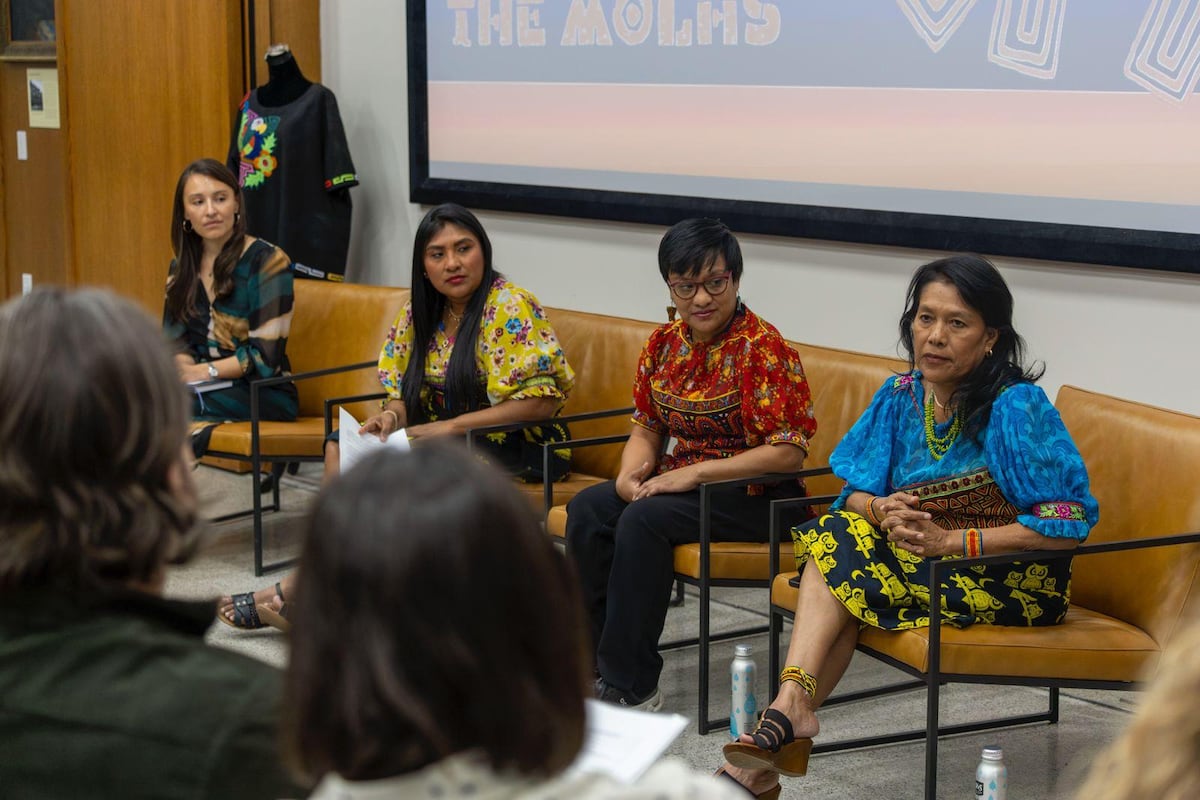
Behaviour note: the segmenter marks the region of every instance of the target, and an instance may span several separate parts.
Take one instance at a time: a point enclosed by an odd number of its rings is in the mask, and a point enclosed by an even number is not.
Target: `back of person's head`
[[[1076,797],[1080,800],[1191,800],[1200,796],[1200,618],[1193,610],[1190,621],[1167,646],[1155,676],[1150,682],[1137,710],[1126,728],[1113,743],[1096,757],[1085,783]]]
[[[736,282],[740,280],[743,269],[743,259],[738,240],[726,225],[719,220],[708,218],[692,218],[676,223],[665,233],[660,243],[658,254],[659,269],[664,281],[669,281],[671,275],[694,276],[711,266],[719,257],[723,257],[731,279]]]
[[[69,590],[148,582],[158,577],[164,564],[186,552],[194,519],[194,499],[184,453],[188,422],[188,401],[159,330],[140,308],[106,291],[44,288],[0,306],[0,510],[0,590],[49,586]]]
[[[528,503],[506,478],[454,444],[430,444],[405,453],[383,452],[363,461],[321,494],[307,526],[292,615],[294,635],[287,684],[288,734],[296,763],[315,778],[331,770],[350,780],[369,780],[410,772],[460,752],[477,751],[496,769],[550,775],[572,762],[583,742],[585,686],[589,677],[581,600],[573,574],[540,528]]]

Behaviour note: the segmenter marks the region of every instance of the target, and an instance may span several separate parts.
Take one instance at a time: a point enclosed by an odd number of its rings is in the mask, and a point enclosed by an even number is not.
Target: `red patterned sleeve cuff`
[[[770,445],[782,443],[794,444],[804,450],[807,455],[809,448],[809,441],[803,434],[797,431],[778,431],[765,436],[764,443]]]

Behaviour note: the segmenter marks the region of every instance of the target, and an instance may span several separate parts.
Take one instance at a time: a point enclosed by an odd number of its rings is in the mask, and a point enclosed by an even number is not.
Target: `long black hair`
[[[907,291],[906,307],[899,324],[900,342],[907,353],[910,371],[916,367],[912,328],[924,286],[936,281],[953,285],[965,303],[982,317],[985,326],[997,331],[997,338],[989,353],[972,372],[962,380],[947,403],[954,403],[964,422],[964,432],[975,438],[986,428],[994,401],[1001,391],[1018,382],[1037,382],[1044,373],[1044,365],[1025,363],[1025,342],[1012,326],[1013,297],[1003,277],[987,259],[973,254],[959,254],[936,260],[920,267],[912,278]]]
[[[469,232],[479,243],[483,254],[484,268],[480,284],[470,300],[464,313],[447,369],[445,396],[446,410],[451,417],[483,407],[487,399],[479,392],[475,354],[484,307],[493,282],[498,275],[493,266],[491,243],[482,225],[473,213],[460,205],[448,203],[432,208],[420,222],[414,239],[411,284],[413,344],[409,361],[402,380],[402,393],[409,425],[425,421],[420,399],[428,349],[446,305],[446,298],[433,287],[425,275],[424,254],[429,241],[448,224],[453,224]]]

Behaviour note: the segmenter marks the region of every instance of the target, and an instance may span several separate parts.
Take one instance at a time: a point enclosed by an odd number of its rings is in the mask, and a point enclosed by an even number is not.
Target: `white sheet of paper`
[[[569,773],[598,773],[607,775],[622,783],[633,783],[657,761],[688,724],[687,718],[677,714],[637,711],[594,700],[586,699],[587,726],[583,748],[575,762],[569,769]]]
[[[188,382],[188,386],[195,392],[202,393],[228,388],[233,385],[233,380],[217,378],[215,379],[208,379]]]
[[[339,450],[340,454],[339,463],[340,471],[344,474],[363,458],[381,448],[390,448],[406,451],[410,449],[409,441],[403,428],[390,434],[386,441],[381,441],[376,434],[358,434],[361,423],[343,407],[339,409]]]

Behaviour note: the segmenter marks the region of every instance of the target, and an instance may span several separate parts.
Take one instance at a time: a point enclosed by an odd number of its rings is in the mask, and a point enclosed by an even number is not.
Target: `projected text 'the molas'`
[[[571,0],[571,5],[557,40],[561,46],[612,46],[617,42],[632,46],[647,44],[655,33],[658,46],[679,47],[714,45],[735,46],[743,43],[755,46],[771,45],[779,38],[782,21],[778,4],[761,0],[701,0],[685,10],[685,3],[674,0]],[[453,11],[455,20],[453,42],[455,46],[503,46],[538,47],[547,45],[548,30],[542,25],[543,0],[446,0],[448,10]]]

